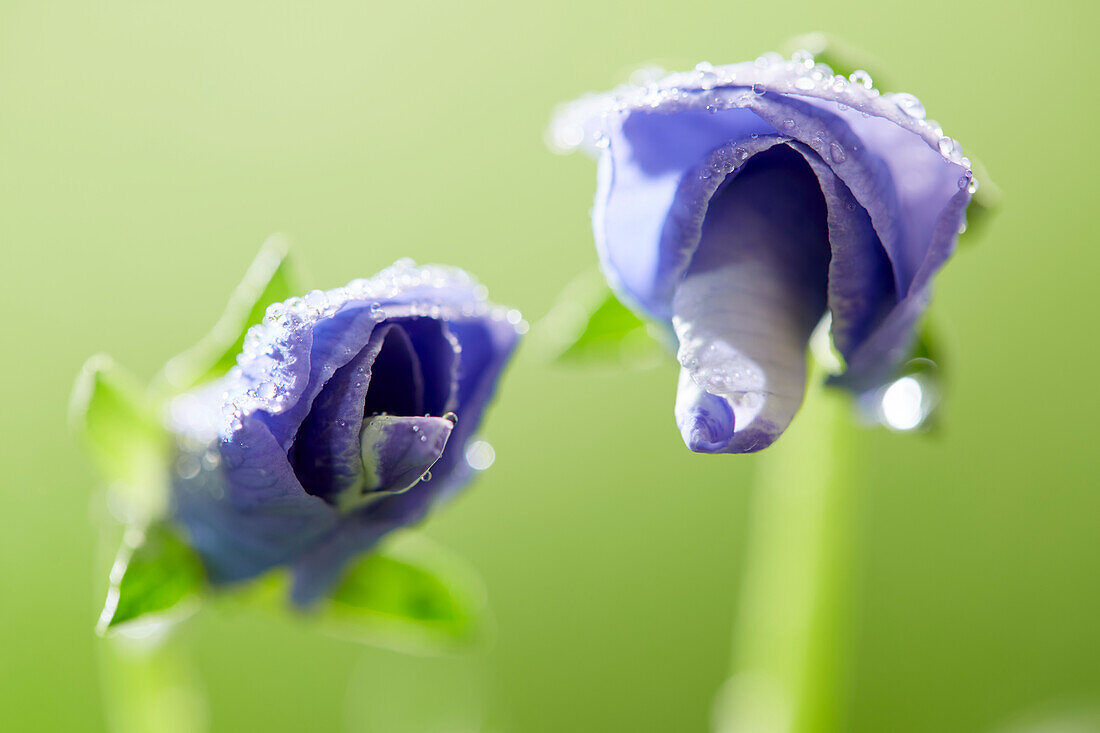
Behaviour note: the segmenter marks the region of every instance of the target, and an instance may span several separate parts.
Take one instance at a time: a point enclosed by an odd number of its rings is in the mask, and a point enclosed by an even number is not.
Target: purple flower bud
[[[484,289],[462,270],[400,262],[371,279],[326,292],[316,291],[269,309],[264,322],[250,331],[236,366],[224,378],[178,397],[171,405],[171,421],[182,455],[174,481],[173,512],[204,560],[213,583],[226,583],[251,578],[275,566],[288,566],[294,577],[292,596],[296,603],[308,604],[330,589],[348,561],[377,542],[387,531],[421,520],[433,501],[457,489],[471,473],[463,454],[525,325],[516,313],[486,303]]]
[[[846,361],[846,370],[833,381],[859,392],[882,384],[908,354],[917,322],[929,300],[933,276],[952,253],[973,189],[973,175],[958,143],[924,119],[924,108],[912,94],[880,95],[864,71],[845,79],[801,52],[792,62],[768,55],[755,62],[715,68],[703,63],[692,72],[674,74],[576,101],[560,110],[551,129],[551,143],[561,149],[584,148],[599,158],[598,187],[592,219],[602,269],[619,298],[646,316],[668,325],[678,338],[681,372],[675,414],[686,445],[698,452],[752,452],[768,446],[785,430],[804,398],[807,339],[826,314],[830,314],[832,342]]]

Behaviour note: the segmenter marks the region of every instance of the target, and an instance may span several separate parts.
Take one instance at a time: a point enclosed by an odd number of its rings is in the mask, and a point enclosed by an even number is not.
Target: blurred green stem
[[[846,605],[851,585],[851,529],[858,464],[853,457],[859,437],[850,421],[847,397],[838,391],[814,385],[786,436],[760,455],[749,520],[746,561],[739,611],[734,633],[733,674],[722,694],[716,710],[716,730],[720,733],[833,733],[847,729],[843,718],[848,689]],[[815,374],[810,384],[821,385],[823,375]]]
[[[138,639],[115,636],[101,641],[102,675],[106,707],[111,730],[117,733],[199,733],[207,729],[205,701],[183,641],[178,638]]]

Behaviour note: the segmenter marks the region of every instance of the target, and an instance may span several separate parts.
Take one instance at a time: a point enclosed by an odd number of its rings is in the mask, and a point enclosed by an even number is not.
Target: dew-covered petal
[[[694,250],[710,198],[726,176],[755,153],[779,142],[776,130],[749,110],[728,110],[718,115],[702,110],[687,110],[675,115],[643,110],[608,120],[607,148],[601,156],[593,218],[594,234],[603,270],[615,291],[659,321],[669,319],[672,293]]]
[[[385,344],[399,341],[399,337],[387,338],[393,327],[386,324],[374,330],[368,342],[350,362],[336,370],[312,405],[312,409],[303,422],[289,451],[290,462],[304,489],[309,493],[327,500],[362,481],[363,467],[360,452],[359,435],[363,425],[365,401],[371,380],[371,370]]]
[[[451,409],[471,417],[465,436],[474,429],[504,362],[525,326],[519,314],[487,303],[485,290],[461,269],[400,262],[372,278],[270,306],[262,324],[250,330],[237,366],[226,377],[174,399],[167,417],[181,449],[181,468],[174,482],[174,513],[204,558],[214,582],[240,581],[278,565],[293,565],[301,598],[327,589],[351,554],[371,546],[383,533],[421,519],[434,495],[462,483],[459,461],[432,464],[413,446],[404,451],[408,464],[432,465],[437,471],[436,490],[410,489],[348,512],[307,491],[295,474],[291,452],[303,477],[324,466],[327,475],[310,482],[312,488],[346,486],[362,478],[362,417],[385,409],[414,410],[408,432],[417,421],[434,456],[461,455],[463,445],[453,448],[454,432],[442,415]],[[390,459],[389,475],[368,487],[396,491],[402,481],[397,437],[374,442],[373,469]],[[504,334],[498,343],[472,344],[463,368],[457,361],[461,339],[450,332],[450,324],[459,324],[465,333],[484,322],[494,324],[488,330]],[[392,335],[392,355],[382,353]],[[479,363],[492,373],[474,374]],[[487,356],[480,347],[501,347]],[[372,383],[383,391],[372,397]],[[354,453],[345,449],[353,436]]]
[[[861,113],[821,99],[768,93],[752,99],[751,106],[757,114],[774,124],[786,125],[786,120],[793,120],[792,137],[814,149],[851,191],[857,201],[868,213],[891,262],[898,294],[904,295],[922,287],[943,262],[934,260],[943,250],[938,223],[946,215],[953,219],[948,239],[955,239],[969,193],[957,184],[967,173],[966,168],[935,150],[920,136],[884,118]],[[922,281],[917,280],[918,273],[925,273]]]
[[[779,146],[753,157],[738,176],[731,178],[711,200],[696,251],[674,297],[672,322],[680,343],[678,358],[683,367],[676,405],[677,422],[690,449],[704,452],[751,452],[768,446],[786,429],[802,401],[806,382],[806,342],[825,310],[829,248],[826,204],[815,175],[801,156],[786,146]]]
[[[431,479],[421,481],[403,493],[381,498],[364,509],[351,513],[335,528],[300,557],[293,566],[292,600],[299,605],[308,605],[314,602],[336,582],[349,561],[375,544],[379,538],[396,527],[406,526],[422,519],[431,503],[455,492],[469,479],[470,470],[465,461],[465,445],[476,432],[502,372],[517,344],[523,323],[516,317],[508,318],[498,313],[497,317],[459,318],[448,321],[447,327],[460,346],[457,374],[456,397],[452,407],[457,419],[440,459],[431,467]]]
[[[403,415],[443,414],[454,397],[457,344],[447,331],[445,323],[440,320],[408,318],[384,322],[374,330],[368,342],[356,357],[338,369],[323,387],[297,434],[289,453],[292,465],[306,491],[328,500],[363,482],[363,465],[360,453],[360,438],[364,417],[380,413]]]
[[[264,423],[248,415],[232,441],[217,443],[207,448],[181,452],[174,484],[173,507],[176,518],[186,529],[191,543],[202,556],[212,582],[219,583],[246,579],[287,561],[298,554],[337,524],[338,516],[324,501],[303,491],[284,453]]]
[[[817,177],[828,211],[828,232],[830,251],[828,286],[828,303],[832,318],[831,328],[834,344],[846,359],[850,359],[856,346],[864,342],[873,328],[878,325],[897,300],[890,262],[879,240],[869,216],[844,183],[816,153],[801,143],[790,141],[786,144],[802,155]]]
[[[366,420],[361,437],[362,458],[365,469],[364,480],[359,490],[337,497],[337,503],[343,507],[357,506],[372,498],[406,491],[416,485],[441,457],[455,424],[454,418],[449,414],[445,417],[416,417],[377,415]]]
[[[289,450],[302,423],[310,412],[314,401],[337,370],[349,363],[365,346],[380,319],[366,303],[350,303],[329,318],[317,322],[312,329],[301,329],[293,333],[292,337],[311,344],[308,353],[298,360],[298,382],[305,382],[288,409],[279,412],[259,411],[259,415],[285,450]]]
[[[753,63],[719,67],[702,64],[693,72],[677,73],[581,99],[559,111],[551,135],[559,148],[585,147],[601,156],[593,223],[605,273],[619,294],[657,320],[667,320],[671,295],[699,239],[703,214],[713,190],[698,181],[712,152],[741,144],[747,111],[765,123],[813,164],[829,204],[835,261],[830,270],[830,307],[834,309],[833,337],[848,363],[848,372],[835,380],[858,390],[884,378],[905,355],[933,276],[951,253],[973,187],[968,163],[956,141],[945,137],[937,124],[924,121],[923,107],[912,95],[879,95],[865,75],[848,81],[804,55],[791,61],[765,56]],[[678,181],[671,167],[645,166],[634,154],[640,140],[642,149],[666,151],[662,160],[676,159],[676,151],[683,150]],[[847,198],[855,208],[846,218],[835,204]],[[868,220],[878,242],[868,237]],[[879,275],[888,263],[890,278]],[[710,115],[710,124],[696,124]]]

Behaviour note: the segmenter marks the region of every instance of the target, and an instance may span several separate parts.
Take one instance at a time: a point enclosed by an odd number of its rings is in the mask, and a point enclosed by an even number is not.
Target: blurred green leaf
[[[415,533],[406,533],[383,549],[356,562],[320,613],[319,619],[326,630],[340,636],[380,646],[422,653],[432,653],[449,650],[472,641],[481,629],[485,602],[484,590],[475,574],[454,556]]]
[[[83,441],[95,465],[116,487],[123,489],[141,517],[148,518],[164,504],[164,474],[169,448],[167,432],[156,416],[156,409],[134,379],[103,353],[90,358],[84,365],[77,378],[70,404],[70,422]]]
[[[172,611],[185,616],[194,607],[184,601],[197,600],[205,576],[201,563],[194,551],[165,523],[155,523],[143,531],[132,528],[128,530],[111,571],[108,595],[96,629],[101,634],[149,615]]]
[[[666,355],[665,350],[657,339],[661,334],[656,328],[637,316],[615,296],[598,270],[593,269],[580,275],[564,289],[557,303],[538,326],[539,337],[544,339],[550,357],[560,362],[579,364],[605,364],[646,368],[659,363]]]
[[[165,367],[162,378],[173,391],[184,391],[197,385],[223,376],[234,366],[237,355],[241,352],[247,330],[262,321],[268,305],[285,300],[302,292],[290,262],[286,240],[278,235],[273,235],[265,241],[241,282],[234,291],[221,317],[210,332],[196,345],[170,360]]]

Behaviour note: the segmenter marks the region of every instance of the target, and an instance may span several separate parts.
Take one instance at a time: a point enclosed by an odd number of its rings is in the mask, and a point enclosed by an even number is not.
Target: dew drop
[[[830,156],[833,162],[839,164],[845,162],[847,158],[847,155],[842,146],[836,142],[832,142],[830,145]]]
[[[707,62],[701,62],[695,67],[698,77],[700,87],[704,90],[709,90],[715,87],[718,81],[718,77],[711,64]]]
[[[911,94],[905,93],[897,93],[893,98],[895,103],[902,112],[907,116],[914,119],[924,119],[926,114],[925,108],[918,98]]]
[[[869,90],[873,87],[873,81],[871,75],[866,71],[861,69],[853,71],[849,77],[849,79],[852,83]]]
[[[758,82],[753,84],[751,88],[752,93],[758,96],[763,95],[767,91],[763,84]]]

